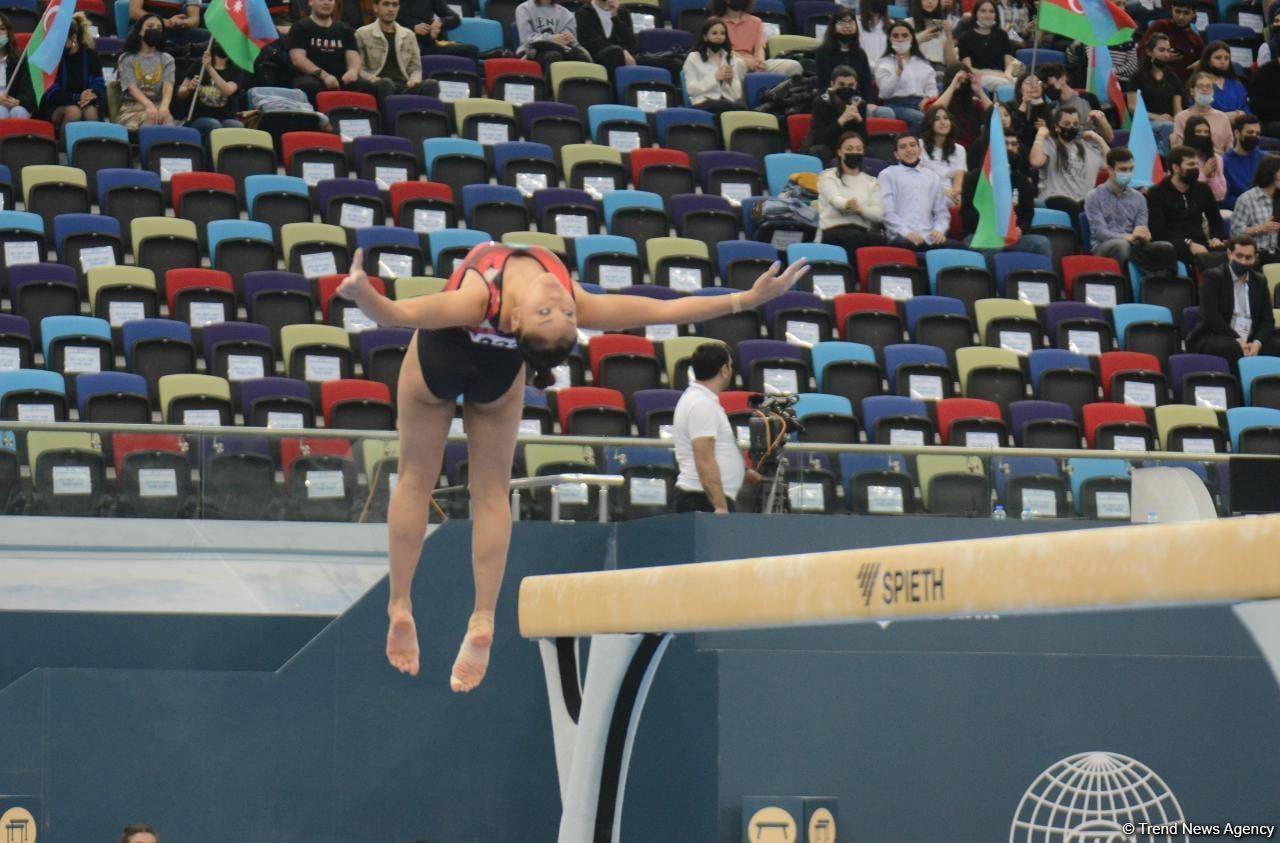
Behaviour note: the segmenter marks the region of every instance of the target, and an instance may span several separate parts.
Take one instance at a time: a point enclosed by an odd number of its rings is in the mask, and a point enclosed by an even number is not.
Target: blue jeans
[[[1014,244],[1003,249],[977,249],[984,257],[993,278],[996,274],[994,258],[996,254],[1001,251],[1029,253],[1040,255],[1051,260],[1053,256],[1050,242],[1048,238],[1038,234],[1026,233]],[[970,245],[973,235],[968,235],[963,241],[966,248]]]
[[[187,125],[199,131],[207,148],[210,135],[213,130],[220,128],[239,128],[243,127],[243,122],[235,119],[222,119],[211,117],[199,117],[194,119]]]
[[[887,100],[882,105],[893,111],[896,118],[905,121],[912,132],[918,132],[924,116],[919,107],[922,100],[918,97],[899,97]]]
[[[10,107],[0,106],[0,118],[30,118],[30,112],[21,105]]]
[[[1170,140],[1175,124],[1171,121],[1160,121],[1152,120],[1151,124],[1153,132],[1157,145],[1158,152],[1162,155],[1168,154],[1170,148]]]

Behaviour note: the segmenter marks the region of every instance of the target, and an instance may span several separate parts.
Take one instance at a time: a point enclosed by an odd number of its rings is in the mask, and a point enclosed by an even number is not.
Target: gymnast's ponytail
[[[531,374],[531,384],[538,389],[545,389],[555,384],[553,369],[563,363],[572,351],[576,342],[572,338],[561,342],[548,344],[534,340],[522,334],[517,338],[518,348]]]

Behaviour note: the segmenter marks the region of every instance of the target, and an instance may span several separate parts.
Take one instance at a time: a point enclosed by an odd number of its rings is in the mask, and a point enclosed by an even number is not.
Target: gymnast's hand
[[[758,307],[790,290],[794,285],[808,273],[809,267],[806,259],[800,258],[780,273],[781,262],[774,262],[756,281],[751,289],[743,295],[747,298],[746,306],[753,308]]]
[[[354,253],[353,260],[349,273],[336,290],[336,294],[352,301],[361,306],[377,293],[376,289],[372,286],[366,273],[363,269],[363,250],[358,248]]]

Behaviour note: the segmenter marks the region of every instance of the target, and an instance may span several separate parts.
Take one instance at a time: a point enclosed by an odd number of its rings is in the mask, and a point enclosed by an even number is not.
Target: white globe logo
[[[1025,793],[1015,812],[1009,835],[1009,843],[1129,843],[1133,841],[1188,841],[1186,836],[1139,834],[1140,824],[1163,825],[1183,822],[1184,815],[1176,798],[1159,776],[1139,761],[1117,753],[1097,751],[1076,754],[1055,763],[1038,776]]]

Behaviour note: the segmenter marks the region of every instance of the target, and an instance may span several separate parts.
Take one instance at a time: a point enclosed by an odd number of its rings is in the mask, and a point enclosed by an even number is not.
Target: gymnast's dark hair
[[[563,363],[573,350],[576,344],[575,340],[571,339],[556,343],[541,343],[522,335],[517,338],[518,349],[531,373],[530,383],[537,389],[545,389],[555,384],[553,369]]]

